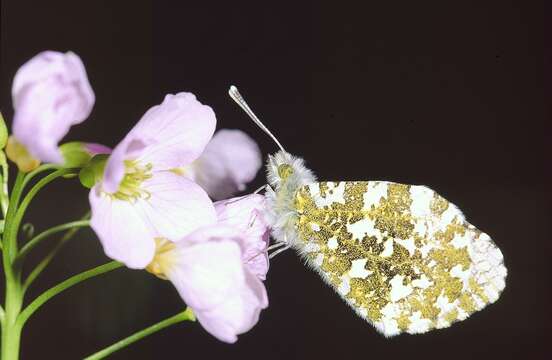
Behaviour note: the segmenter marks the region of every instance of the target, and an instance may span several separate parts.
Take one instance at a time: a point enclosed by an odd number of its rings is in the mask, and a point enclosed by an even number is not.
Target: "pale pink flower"
[[[167,95],[162,104],[151,108],[119,144],[113,150],[106,165],[103,180],[93,187],[89,196],[92,212],[91,225],[97,234],[108,256],[124,263],[131,268],[144,268],[153,260],[156,245],[155,239],[181,239],[198,228],[216,222],[216,214],[213,204],[204,190],[194,182],[176,173],[174,169],[187,165],[197,159],[209,141],[214,131],[216,120],[212,109],[198,102],[192,93],[180,93],[175,95]]]
[[[82,122],[89,116],[95,101],[95,95],[89,83],[83,63],[77,55],[71,52],[63,53],[51,51],[44,51],[35,56],[21,67],[15,75],[12,88],[12,97],[14,109],[13,134],[17,141],[24,146],[31,156],[41,161],[56,163],[63,163],[63,158],[58,148],[58,143],[67,133],[71,126]]]
[[[149,271],[171,281],[184,301],[194,312],[201,325],[210,333],[221,341],[232,343],[237,341],[237,335],[247,332],[258,322],[260,312],[268,306],[268,300],[263,282],[243,262],[248,244],[247,236],[237,228],[220,223],[201,228],[175,243],[163,239],[157,241],[157,252],[153,262],[148,267]]]
[[[176,242],[171,242],[165,239],[157,239],[157,250],[154,259],[147,269],[158,276],[170,280],[186,303],[194,312],[198,320],[206,330],[221,341],[232,343],[237,340],[237,335],[247,332],[258,322],[260,311],[268,306],[268,301],[265,288],[261,279],[265,277],[268,264],[259,266],[251,263],[252,257],[267,261],[267,243],[268,227],[263,217],[265,203],[261,195],[251,195],[217,204],[217,211],[220,216],[218,224],[203,227]]]
[[[218,200],[227,198],[241,191],[245,190],[246,184],[253,180],[262,165],[262,157],[258,146],[254,140],[242,131],[236,130],[221,129],[217,131],[199,158],[188,166],[183,168],[183,174],[202,186],[213,199]]]
[[[269,242],[269,223],[265,218],[266,204],[266,200],[264,196],[257,194],[253,194],[245,196],[221,201],[214,203],[219,223],[235,227],[243,232],[244,236],[242,244],[243,250],[243,256],[242,260],[252,274],[256,275],[260,280],[265,280],[269,265],[268,253],[267,250]]]

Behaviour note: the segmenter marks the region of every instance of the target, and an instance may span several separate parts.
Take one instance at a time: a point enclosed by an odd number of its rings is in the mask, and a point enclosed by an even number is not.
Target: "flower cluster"
[[[30,172],[42,162],[83,167],[82,173],[92,174],[92,180],[88,181],[91,212],[90,224],[96,233],[107,255],[133,269],[144,269],[160,278],[169,280],[206,330],[222,341],[235,342],[238,335],[247,331],[256,324],[261,310],[269,306],[263,282],[268,270],[268,225],[265,219],[265,201],[264,196],[253,194],[227,199],[240,191],[254,178],[261,165],[261,155],[256,143],[243,132],[236,130],[220,130],[215,135],[216,118],[212,108],[199,102],[193,94],[184,92],[166,96],[162,103],[149,109],[113,150],[98,144],[76,142],[58,145],[71,126],[83,122],[91,113],[95,100],[83,63],[76,54],[47,51],[39,54],[20,68],[15,77],[12,90],[14,108],[13,135],[9,138],[6,150],[8,156],[24,172]]]

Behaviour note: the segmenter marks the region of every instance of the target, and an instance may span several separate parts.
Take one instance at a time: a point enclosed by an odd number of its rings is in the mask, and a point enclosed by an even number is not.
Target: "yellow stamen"
[[[129,160],[125,160],[125,175],[119,186],[117,192],[110,195],[118,200],[133,201],[142,198],[149,198],[151,194],[140,187],[144,181],[150,179],[152,176],[151,172],[152,168],[152,164],[146,164],[145,166],[141,166],[137,161]]]
[[[170,169],[170,171],[177,175],[182,176],[184,176],[186,173],[186,171],[184,167],[180,167],[176,168]]]
[[[173,250],[177,247],[174,243],[164,238],[155,238],[156,246],[156,252],[154,257],[152,261],[146,268],[147,271],[158,277],[162,279],[167,280],[166,274],[169,269],[173,267],[176,261],[175,253]]]

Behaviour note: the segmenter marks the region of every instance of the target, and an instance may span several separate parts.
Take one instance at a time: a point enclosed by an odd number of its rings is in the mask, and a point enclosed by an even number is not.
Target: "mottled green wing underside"
[[[497,300],[505,285],[506,269],[503,264],[503,256],[489,236],[468,223],[457,207],[427,187],[407,185],[381,181],[361,182],[323,182],[310,184],[301,188],[296,196],[298,242],[296,248],[320,274],[358,313],[388,337],[402,332],[421,333],[437,328],[447,327]]]

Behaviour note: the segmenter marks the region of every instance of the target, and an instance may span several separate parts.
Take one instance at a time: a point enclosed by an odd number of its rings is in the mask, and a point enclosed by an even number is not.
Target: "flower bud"
[[[64,165],[67,167],[83,167],[87,165],[93,156],[100,154],[109,154],[111,151],[111,149],[103,145],[94,143],[89,143],[79,142],[75,141],[62,144],[59,148],[63,156],[64,160]]]
[[[95,101],[95,97],[88,80],[83,63],[77,55],[71,52],[65,53],[46,51],[37,55],[22,66],[15,75],[12,88],[12,100],[14,108],[13,134],[19,144],[26,149],[30,157],[43,162],[62,163],[64,158],[58,148],[58,143],[67,133],[72,125],[80,123],[88,117]]]

